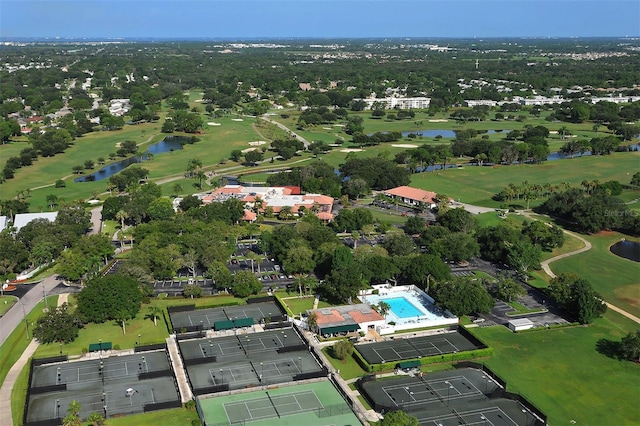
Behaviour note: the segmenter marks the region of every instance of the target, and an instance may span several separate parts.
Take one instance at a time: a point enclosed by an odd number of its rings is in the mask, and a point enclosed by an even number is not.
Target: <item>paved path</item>
[[[588,251],[592,248],[592,244],[588,241],[579,235],[570,231],[563,229],[564,233],[580,240],[585,246],[577,250],[559,255],[551,258],[545,261],[541,262],[541,266],[545,273],[551,278],[555,278],[556,274],[551,270],[549,264],[558,260]],[[640,318],[608,302],[604,301],[607,307],[639,324],[640,324]],[[537,220],[528,213],[525,212],[524,215],[532,219]]]
[[[11,368],[8,373],[0,389],[0,424],[4,426],[12,426],[11,399],[11,394],[15,383],[20,373],[27,364],[37,349],[39,345],[38,341],[33,338],[21,356]],[[68,294],[60,294],[58,298],[58,306],[59,306],[68,301]]]
[[[186,403],[193,398],[192,392],[187,380],[185,370],[180,356],[174,334],[166,339],[167,346],[171,360],[173,369],[175,373],[181,397],[182,403]]]
[[[263,120],[275,125],[284,131],[288,133],[296,139],[301,141],[304,144],[305,148],[309,146],[310,143],[304,138],[291,130],[283,124],[277,121],[271,119],[266,115],[259,117]]]

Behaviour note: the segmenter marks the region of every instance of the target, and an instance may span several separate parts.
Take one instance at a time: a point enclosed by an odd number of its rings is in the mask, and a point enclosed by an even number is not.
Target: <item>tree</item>
[[[562,308],[574,316],[582,324],[588,324],[596,318],[605,314],[607,308],[605,304],[598,293],[594,291],[589,282],[575,274],[569,273],[563,273],[551,280],[547,291],[550,297]]]
[[[377,312],[381,315],[386,318],[386,316],[389,312],[391,308],[389,304],[387,302],[381,301],[380,301],[375,308]]]
[[[105,421],[104,417],[100,414],[96,412],[93,413],[92,412],[86,420],[95,426],[103,426]]]
[[[247,297],[252,294],[256,294],[262,290],[262,284],[252,272],[248,271],[240,271],[235,274],[233,279],[232,286],[232,292],[235,296],[243,298]]]
[[[354,350],[354,346],[352,342],[348,340],[340,340],[333,345],[332,348],[333,355],[338,359],[343,361],[352,355]]]
[[[139,311],[141,306],[142,294],[139,283],[130,277],[115,274],[113,275],[108,275],[90,280],[78,296],[78,299],[76,311],[80,318],[87,322],[102,323],[108,320],[119,320],[133,318]]]
[[[450,209],[442,214],[439,214],[437,219],[438,223],[453,232],[459,232],[472,233],[477,228],[477,222],[470,212],[469,212],[463,208],[457,208],[453,209]]]
[[[305,242],[300,240],[293,240],[290,244],[288,249],[285,255],[282,259],[282,264],[284,268],[288,273],[293,274],[303,273],[304,274],[311,272],[316,264],[313,257],[314,255],[313,250],[307,246]]]
[[[501,277],[491,285],[490,289],[490,293],[496,298],[506,302],[510,302],[517,298],[517,297],[525,295],[526,293],[525,289],[513,279],[508,277]]]
[[[69,312],[67,302],[56,308],[50,308],[49,312],[45,313],[42,317],[39,318],[33,332],[34,337],[42,344],[59,343],[69,343],[75,340],[82,325],[81,321],[74,315]]]
[[[408,414],[401,410],[398,410],[390,412],[384,414],[384,418],[379,422],[379,426],[418,426],[419,424],[418,419]]]
[[[622,339],[620,343],[619,350],[620,355],[623,359],[632,360],[630,361],[640,362],[640,330],[636,330],[635,332],[630,332],[624,337]]]
[[[123,331],[123,335],[126,334],[126,322],[133,317],[124,309],[118,309],[113,316],[115,318],[113,318],[117,323],[121,325]]]
[[[184,286],[183,287],[183,296],[186,298],[199,298],[203,296],[203,289],[199,286],[195,284],[188,284]]]
[[[434,286],[434,298],[439,306],[450,311],[455,315],[460,316],[475,313],[487,313],[494,307],[494,301],[491,297],[482,283],[474,278],[468,277],[453,277],[450,281],[439,283]]]
[[[124,225],[127,218],[128,220],[128,215],[126,211],[122,210],[120,210],[116,213],[115,218],[116,220],[120,221],[121,227],[120,226],[121,231],[124,230]]]
[[[317,314],[316,312],[312,312],[308,315],[307,320],[308,329],[312,331],[316,329],[317,323],[317,318],[318,320]]]
[[[81,405],[78,401],[72,400],[69,405],[67,413],[69,413],[64,417],[63,422],[63,426],[81,426],[82,422],[80,417]]]
[[[507,254],[507,261],[509,265],[515,268],[520,272],[526,274],[531,268],[540,268],[541,251],[540,246],[533,244],[526,240],[517,240],[508,247]]]
[[[404,232],[409,235],[418,234],[423,231],[426,225],[425,220],[418,216],[410,216],[407,220],[404,227]]]
[[[157,326],[157,319],[162,313],[162,309],[156,305],[152,305],[148,307],[149,316],[153,319],[154,325],[155,326]]]
[[[158,198],[150,202],[147,209],[147,214],[150,220],[170,220],[175,214],[171,200],[164,198]]]

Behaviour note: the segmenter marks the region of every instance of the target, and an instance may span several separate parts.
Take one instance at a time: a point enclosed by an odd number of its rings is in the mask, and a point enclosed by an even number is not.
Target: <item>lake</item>
[[[640,262],[640,242],[636,242],[624,240],[621,240],[610,247],[611,252],[616,255],[636,262]]]
[[[111,164],[105,166],[90,174],[75,178],[73,182],[82,182],[99,181],[107,178],[123,170],[130,165],[143,162],[149,159],[149,154],[156,155],[177,150],[182,149],[184,144],[192,140],[190,137],[176,136],[171,136],[151,145],[142,155],[129,157]]]

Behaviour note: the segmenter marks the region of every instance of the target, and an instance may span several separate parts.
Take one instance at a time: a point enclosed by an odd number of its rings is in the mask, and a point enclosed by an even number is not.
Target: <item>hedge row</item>
[[[482,349],[439,355],[389,362],[378,364],[369,364],[356,349],[353,354],[354,357],[360,366],[367,372],[378,372],[391,370],[395,369],[396,365],[400,362],[408,361],[418,359],[422,365],[426,365],[457,361],[468,360],[487,357],[493,355],[493,349],[489,347]]]

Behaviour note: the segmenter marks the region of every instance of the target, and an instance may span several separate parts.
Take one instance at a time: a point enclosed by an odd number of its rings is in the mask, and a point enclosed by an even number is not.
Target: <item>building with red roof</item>
[[[237,198],[245,203],[247,211],[264,213],[267,208],[270,208],[274,214],[278,214],[287,206],[293,214],[298,214],[303,210],[312,211],[323,221],[327,222],[333,220],[333,216],[332,212],[334,200],[332,197],[320,194],[300,194],[300,188],[295,186],[273,187],[251,187],[240,185],[226,185],[209,194],[203,194],[198,197],[206,204],[213,202],[222,202],[231,197]]]
[[[437,193],[407,186],[402,186],[390,189],[384,191],[384,195],[394,199],[396,199],[403,203],[418,206],[422,205],[429,208],[436,208],[436,200]]]
[[[384,326],[385,322],[385,318],[376,311],[368,304],[357,304],[353,305],[336,306],[311,310],[307,311],[309,315],[314,314],[316,317],[316,332],[321,335],[325,336],[338,335],[344,335],[353,332],[362,332],[366,333],[369,329],[375,329]]]

